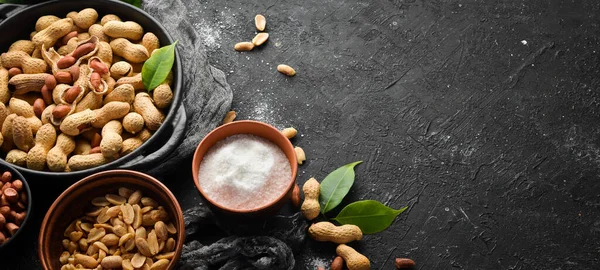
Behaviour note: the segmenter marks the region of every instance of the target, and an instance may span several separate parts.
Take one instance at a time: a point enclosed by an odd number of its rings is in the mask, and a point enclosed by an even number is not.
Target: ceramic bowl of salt
[[[275,214],[284,204],[290,200],[297,172],[297,161],[295,152],[291,143],[279,130],[270,125],[260,122],[248,120],[231,122],[219,127],[210,132],[199,144],[193,158],[192,169],[194,183],[201,194],[216,211],[233,216],[253,218]]]

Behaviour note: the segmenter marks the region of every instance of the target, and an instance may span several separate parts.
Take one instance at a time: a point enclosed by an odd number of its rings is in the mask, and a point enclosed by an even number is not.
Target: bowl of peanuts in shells
[[[181,126],[174,127],[181,103],[181,86],[182,82],[181,61],[176,51],[173,66],[170,73],[162,83],[150,91],[146,90],[142,78],[142,66],[159,48],[175,43],[165,29],[146,12],[120,1],[109,0],[89,1],[66,0],[45,2],[19,10],[0,23],[0,30],[4,33],[0,37],[0,163],[11,164],[26,175],[48,178],[76,179],[108,169],[125,168],[137,157],[145,156],[165,146],[164,140],[170,140],[170,132]]]

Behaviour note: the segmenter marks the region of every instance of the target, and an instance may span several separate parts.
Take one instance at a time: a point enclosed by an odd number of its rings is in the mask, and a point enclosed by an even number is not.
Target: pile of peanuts
[[[25,219],[26,215],[27,215],[26,210],[28,202],[27,198],[27,194],[23,186],[23,182],[19,179],[13,180],[11,172],[5,171],[0,178],[0,185],[2,193],[0,200],[0,245],[9,240],[19,229]]]
[[[59,259],[62,265],[61,270],[82,269],[146,269],[159,270],[166,269],[171,260],[174,256],[176,244],[174,237],[177,233],[176,226],[169,222],[169,214],[153,198],[143,196],[141,190],[134,191],[121,186],[116,194],[107,194],[103,197],[93,198],[92,203],[94,208],[82,217],[73,221],[65,231],[62,243],[64,250]]]
[[[144,63],[160,45],[156,35],[143,29],[137,22],[123,21],[115,14],[107,14],[100,19],[96,10],[87,8],[78,12],[72,11],[64,18],[48,15],[38,18],[30,40],[18,40],[11,45],[8,51],[0,55],[0,103],[1,149],[6,154],[6,161],[24,167],[36,170],[48,170],[56,172],[83,170],[105,164],[131,152],[143,144],[164,123],[164,111],[170,104],[174,95],[171,88],[172,74],[149,95],[142,82],[141,70]]]

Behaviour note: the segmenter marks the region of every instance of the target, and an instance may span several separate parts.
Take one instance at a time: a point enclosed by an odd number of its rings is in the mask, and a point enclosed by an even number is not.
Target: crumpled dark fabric
[[[249,237],[243,237],[231,236],[220,240],[208,246],[203,246],[196,240],[186,243],[182,253],[180,269],[200,270],[217,269],[227,270],[238,269],[293,269],[295,262],[293,254],[290,248],[283,242],[277,238],[265,236]]]
[[[215,216],[204,202],[183,212],[184,216],[186,236],[186,241],[180,262],[180,269],[206,270],[211,269],[293,269],[295,265],[293,250],[298,250],[305,240],[307,223],[300,213],[289,216],[278,215],[259,222],[229,222],[225,219]],[[226,233],[232,235],[207,246],[203,246],[198,240],[203,238],[203,228],[209,225],[216,225]]]
[[[187,117],[187,127],[184,140],[176,149],[159,164],[147,172],[151,174],[159,174],[166,171],[192,155],[200,140],[210,131],[220,124],[226,112],[230,110],[232,99],[232,91],[226,80],[225,73],[209,64],[205,48],[192,24],[188,19],[187,12],[196,8],[197,3],[190,1],[183,2],[179,0],[143,0],[143,9],[149,13],[163,25],[174,40],[178,40],[177,51],[182,60],[183,74],[183,88],[184,93],[183,102]]]

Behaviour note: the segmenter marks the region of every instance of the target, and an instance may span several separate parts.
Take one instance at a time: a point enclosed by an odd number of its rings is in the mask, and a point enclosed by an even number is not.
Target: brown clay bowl
[[[64,238],[63,233],[69,224],[74,220],[83,216],[85,209],[90,207],[92,199],[110,193],[116,194],[119,187],[125,187],[135,190],[140,189],[144,196],[150,197],[157,201],[170,215],[170,220],[177,229],[175,254],[167,269],[173,269],[181,255],[185,235],[182,210],[175,197],[167,187],[151,176],[138,172],[126,170],[110,170],[89,176],[77,182],[64,191],[55,201],[49,209],[42,223],[38,241],[38,256],[44,269],[49,270],[57,270],[61,268],[59,257],[63,250],[61,242]]]
[[[295,182],[298,165],[294,148],[289,139],[282,134],[279,130],[268,124],[256,121],[246,120],[241,121],[237,121],[226,124],[215,129],[205,136],[198,146],[193,157],[192,170],[194,183],[201,194],[209,203],[213,209],[230,217],[248,218],[263,217],[274,214],[290,199]],[[264,206],[255,209],[243,210],[228,208],[211,199],[199,183],[198,178],[199,168],[203,158],[207,151],[219,141],[235,134],[252,134],[266,139],[274,143],[284,152],[290,163],[291,169],[291,177],[285,181],[290,181],[285,192],[275,200]]]

